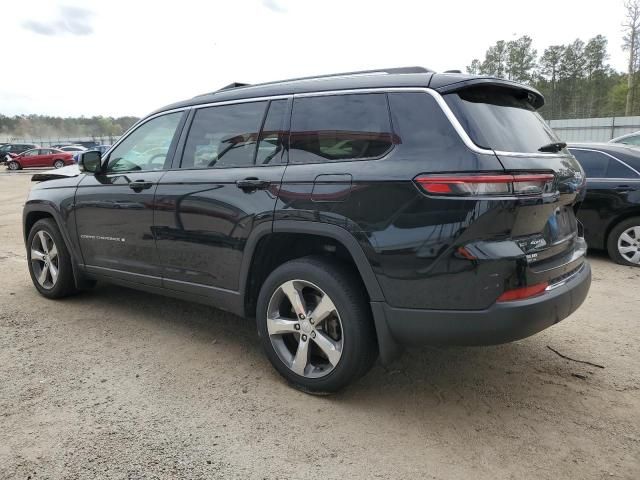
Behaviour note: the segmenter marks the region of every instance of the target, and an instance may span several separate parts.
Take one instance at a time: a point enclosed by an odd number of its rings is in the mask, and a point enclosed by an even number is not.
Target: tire
[[[20,164],[17,162],[12,160],[8,162],[8,169],[13,171],[20,170],[21,168]]]
[[[630,266],[640,267],[640,217],[633,217],[622,221],[615,226],[611,231],[607,239],[607,248],[610,258],[618,264]]]
[[[330,257],[311,256],[290,261],[275,269],[264,282],[258,298],[256,321],[262,345],[272,365],[294,387],[311,394],[327,394],[336,392],[363,376],[371,367],[377,356],[378,350],[374,326],[364,286],[355,272]],[[305,302],[303,307],[299,302],[296,313],[290,300],[292,296]],[[317,320],[321,311],[325,312],[324,318]],[[297,361],[305,358],[302,352],[308,352],[305,360]],[[278,318],[277,322],[267,318]]]
[[[54,168],[57,169],[64,167],[65,165],[63,160],[57,159],[59,160],[55,160],[53,164]]]
[[[29,271],[33,284],[41,295],[53,299],[62,298],[76,293],[70,254],[62,237],[55,221],[49,217],[37,221],[30,230],[27,241],[27,255]],[[54,267],[57,272],[57,276],[53,275]],[[53,256],[54,246],[57,254]],[[45,267],[49,272],[43,274]],[[42,246],[45,241],[46,247]]]

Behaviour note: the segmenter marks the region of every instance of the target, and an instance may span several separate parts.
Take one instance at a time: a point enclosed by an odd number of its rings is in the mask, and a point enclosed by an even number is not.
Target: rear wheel
[[[64,167],[64,165],[65,165],[63,160],[57,159],[59,160],[55,160],[53,164],[54,168],[58,169]]]
[[[630,266],[640,266],[640,217],[634,217],[621,222],[613,228],[608,237],[607,248],[610,257],[617,263]]]
[[[27,252],[29,271],[34,285],[40,294],[48,298],[61,298],[76,292],[70,256],[57,225],[53,219],[47,218],[36,222],[29,233],[27,241],[28,248]]]
[[[349,269],[340,263],[320,257],[306,257],[285,263],[272,272],[263,285],[258,299],[257,324],[263,346],[269,359],[278,372],[297,388],[309,393],[324,394],[335,392],[364,375],[370,368],[377,355],[377,343],[365,291],[358,277]]]
[[[19,163],[15,161],[11,160],[13,161],[9,161],[8,166],[9,169],[12,170],[19,170],[21,167]]]

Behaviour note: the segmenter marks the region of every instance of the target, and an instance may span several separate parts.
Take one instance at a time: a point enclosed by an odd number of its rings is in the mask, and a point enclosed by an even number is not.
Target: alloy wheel
[[[64,162],[60,160],[56,160],[58,161],[54,162],[54,168],[58,169],[63,167],[64,166]]]
[[[317,378],[326,376],[336,368],[342,355],[344,343],[342,323],[337,308],[329,296],[318,287],[310,282],[302,280],[290,280],[279,286],[272,295],[267,308],[267,329],[271,343],[281,361],[292,371],[298,375],[308,378]]]
[[[30,255],[33,272],[36,279],[39,285],[46,289],[52,289],[56,284],[59,274],[59,258],[57,246],[49,233],[41,229],[32,239]]]
[[[621,233],[618,239],[617,245],[620,255],[627,261],[634,264],[640,264],[640,226],[632,226]]]
[[[19,164],[17,162],[13,161],[11,161],[8,166],[10,170],[18,170]]]

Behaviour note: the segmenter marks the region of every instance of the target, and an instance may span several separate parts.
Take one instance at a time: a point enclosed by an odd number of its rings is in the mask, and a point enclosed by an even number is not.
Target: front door
[[[85,176],[77,190],[74,210],[76,218],[78,240],[87,271],[99,274],[151,285],[161,285],[156,248],[152,230],[154,212],[153,203],[157,186],[171,161],[179,133],[183,112],[175,112],[152,118],[139,126],[114,148],[103,162],[103,173]]]
[[[174,168],[161,179],[156,196],[155,233],[157,240],[159,259],[163,268],[163,285],[168,288],[216,298],[220,308],[225,308],[224,297],[239,290],[239,276],[246,242],[253,229],[264,223],[271,225],[273,212],[286,161],[284,141],[289,100],[284,99],[196,108],[184,145],[182,156],[174,161]]]

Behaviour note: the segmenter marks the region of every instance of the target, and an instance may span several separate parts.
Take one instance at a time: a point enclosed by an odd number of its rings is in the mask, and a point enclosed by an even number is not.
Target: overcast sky
[[[322,0],[143,1],[139,0],[2,0],[2,66],[0,80],[0,114],[38,113],[64,116],[121,115],[140,116],[165,104],[216,89],[234,81],[251,83],[318,74],[396,66],[422,65],[436,70],[463,69],[474,57],[482,58],[487,47],[500,39],[508,40],[524,34],[530,34],[539,53],[547,46],[602,34],[609,39],[610,62],[617,70],[625,70],[625,56],[621,49],[623,0],[539,0],[532,2],[489,0],[426,1]]]

